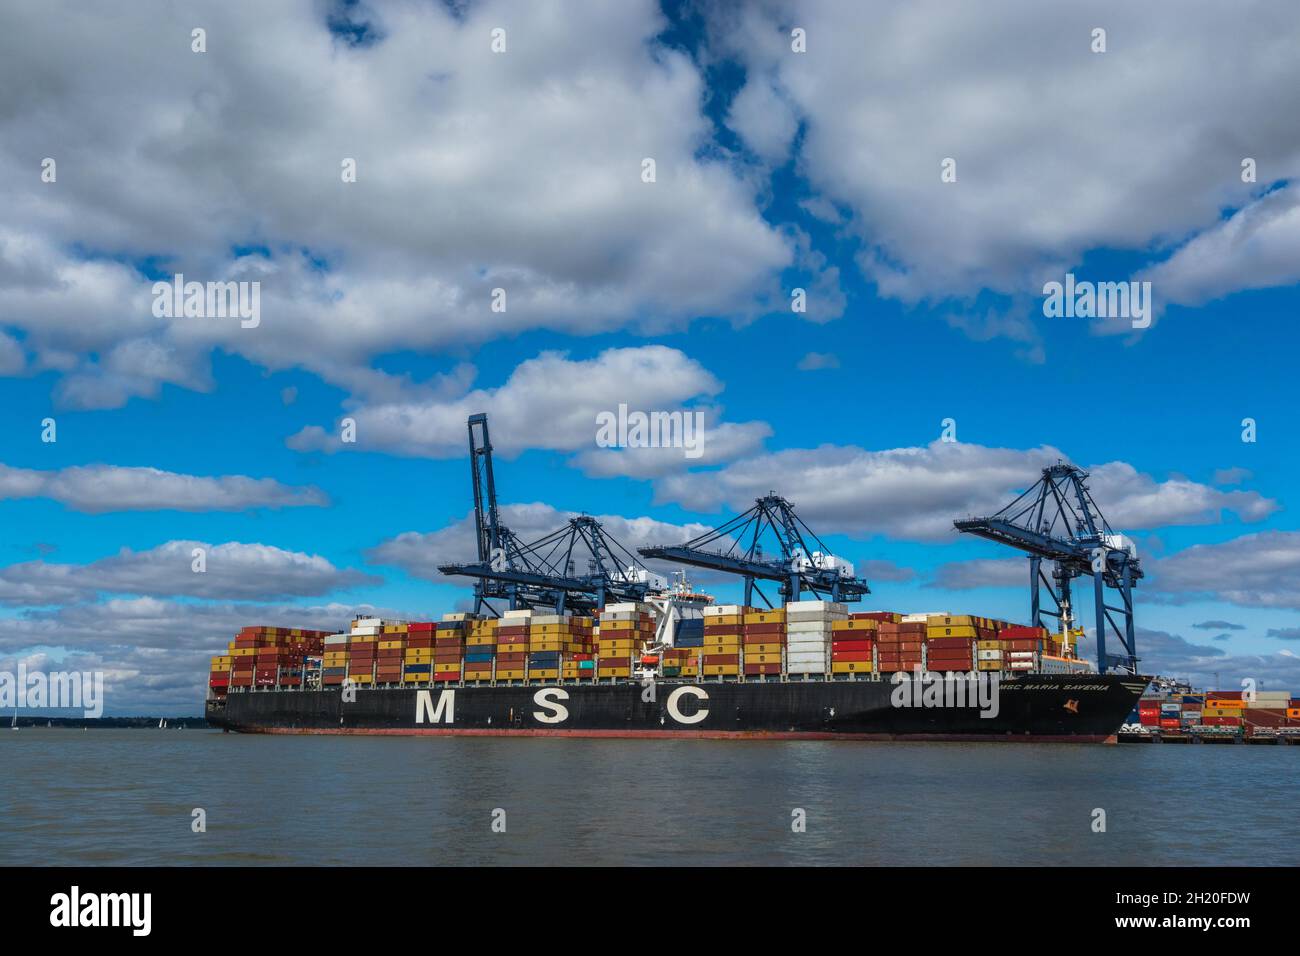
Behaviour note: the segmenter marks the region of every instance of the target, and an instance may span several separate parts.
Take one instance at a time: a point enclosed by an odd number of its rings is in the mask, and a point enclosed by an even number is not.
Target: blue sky
[[[932,18],[859,5],[745,8],[475,4],[286,5],[260,22],[236,4],[182,15],[142,9],[108,24],[85,12],[56,32],[41,6],[15,7],[1,76],[34,75],[0,132],[0,399],[8,439],[0,463],[0,509],[9,532],[0,544],[0,660],[107,670],[110,712],[192,713],[201,701],[204,662],[240,623],[342,624],[363,604],[411,616],[453,609],[468,593],[430,569],[468,551],[464,414],[490,413],[501,497],[525,532],[548,530],[576,511],[602,515],[632,545],[683,537],[720,523],[769,487],[786,496],[841,556],[871,564],[869,608],[969,612],[1025,620],[1029,600],[1006,551],[949,533],[950,519],[1010,502],[1056,454],[1093,471],[1096,498],[1115,526],[1136,538],[1149,576],[1139,592],[1140,652],[1155,671],[1300,687],[1300,532],[1288,500],[1298,462],[1293,372],[1300,291],[1300,138],[1275,95],[1298,68],[1261,53],[1300,21],[1264,9],[1224,47],[1222,14],[1200,4],[1179,24],[1116,4],[1097,8],[1111,45],[1092,54],[1089,17],[1007,2],[974,19],[954,5]],[[704,409],[709,425],[704,461],[596,449],[594,415],[624,403],[643,410]],[[1157,307],[1151,328],[1043,315],[1042,283],[1069,273],[1096,281],[1151,280]],[[262,323],[151,316],[151,282],[179,271],[196,280],[259,279]],[[1237,97],[1221,101],[1215,69],[1188,66],[1189,46],[1237,65]],[[196,542],[212,549],[208,575],[196,583],[187,554]],[[358,156],[358,182],[339,182],[339,157]],[[341,417],[358,421],[357,444],[338,444]],[[945,418],[956,420],[958,446],[936,445]],[[940,182],[940,160],[957,158],[958,182]],[[1258,159],[1257,181],[1241,181],[1240,156]],[[793,288],[808,289],[808,313],[790,312]],[[59,160],[57,182],[40,181],[44,156]],[[510,296],[505,315],[487,307],[494,287]],[[506,52],[489,51],[494,26],[507,29]],[[202,23],[208,51],[191,50],[191,27]],[[807,52],[789,49],[793,27],[807,30]],[[345,20],[379,39],[353,45]],[[44,418],[57,420],[58,442],[41,442]],[[641,181],[643,157],[656,158],[656,182]],[[1257,421],[1257,442],[1241,441],[1245,417]],[[734,585],[708,580],[714,594],[737,597]],[[799,369],[813,352],[832,368]]]

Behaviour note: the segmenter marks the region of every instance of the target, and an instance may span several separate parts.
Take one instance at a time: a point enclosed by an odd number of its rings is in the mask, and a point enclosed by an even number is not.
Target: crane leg
[[[1103,674],[1107,672],[1107,660],[1105,640],[1106,620],[1106,613],[1104,599],[1104,586],[1103,575],[1099,572],[1093,572],[1096,610],[1096,635],[1098,655],[1098,671]]]

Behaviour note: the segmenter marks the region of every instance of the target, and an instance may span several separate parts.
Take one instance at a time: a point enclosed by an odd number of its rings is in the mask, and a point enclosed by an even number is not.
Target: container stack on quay
[[[1210,729],[1231,733],[1250,734],[1257,730],[1273,730],[1285,728],[1300,728],[1300,701],[1286,691],[1255,691],[1252,695],[1241,691],[1212,691],[1203,693],[1149,693],[1138,701],[1135,722],[1151,731],[1171,733]]]
[[[746,678],[779,676],[783,669],[783,655],[787,641],[786,618],[787,611],[783,608],[764,611],[746,610],[742,619],[742,645],[741,662]]]
[[[656,629],[653,605],[635,602],[608,604],[600,614],[594,633],[597,678],[631,678],[634,660],[639,660],[647,644],[653,640]]]
[[[849,619],[846,605],[836,602],[811,600],[786,603],[786,674],[798,678],[807,679],[824,677],[830,671],[834,624]]]
[[[226,654],[213,657],[210,665],[209,688],[217,696],[223,696],[231,688],[302,687],[308,661],[321,658],[326,631],[259,626],[250,626],[242,629],[228,645]]]

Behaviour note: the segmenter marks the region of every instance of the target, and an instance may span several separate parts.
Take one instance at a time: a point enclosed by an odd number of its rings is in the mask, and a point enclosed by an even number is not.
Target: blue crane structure
[[[1042,627],[1044,617],[1056,618],[1064,632],[1073,622],[1071,581],[1085,573],[1093,578],[1098,669],[1102,674],[1114,667],[1137,673],[1133,590],[1143,574],[1134,546],[1112,531],[1092,497],[1087,484],[1088,474],[1075,466],[1059,462],[1045,469],[1037,482],[995,515],[955,520],[955,529],[1012,546],[1029,554],[1032,624]],[[1122,645],[1123,654],[1107,653],[1107,623]],[[1106,587],[1118,592],[1122,607],[1106,604]],[[1055,610],[1044,609],[1040,602],[1043,587],[1055,605]],[[1041,567],[1044,560],[1052,563],[1052,580],[1048,580]],[[1121,627],[1110,614],[1123,615]]]
[[[655,577],[634,554],[606,533],[597,518],[583,514],[569,519],[563,527],[528,544],[502,522],[497,499],[487,415],[480,412],[467,418],[477,554],[476,562],[439,564],[439,571],[446,575],[474,577],[474,613],[497,612],[491,601],[504,601],[511,608],[554,608],[556,612],[590,613],[604,606],[608,598],[620,601],[643,601]],[[575,573],[575,563],[586,558],[586,573]]]
[[[866,582],[827,562],[830,551],[797,515],[789,501],[773,493],[755,500],[755,506],[716,528],[680,545],[638,548],[641,556],[740,575],[745,583],[744,606],[752,606],[755,590],[769,608],[773,605],[754,582],[762,580],[779,582],[779,594],[783,602],[799,600],[804,590],[835,601],[854,602],[871,591]],[[764,558],[762,540],[766,531],[771,531],[779,553],[779,559]]]

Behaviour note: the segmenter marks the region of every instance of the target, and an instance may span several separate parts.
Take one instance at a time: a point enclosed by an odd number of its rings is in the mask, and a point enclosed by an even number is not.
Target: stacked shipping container
[[[217,695],[225,694],[230,687],[251,688],[302,687],[304,662],[308,656],[321,656],[325,631],[258,626],[244,627],[229,644],[227,654],[212,657],[208,687]]]
[[[886,617],[891,624],[898,615],[860,612],[852,614],[845,620],[832,623],[831,668],[832,674],[854,674],[873,673],[874,667],[875,637]]]
[[[783,669],[783,652],[786,641],[786,609],[774,609],[763,611],[747,609],[743,615],[741,663],[745,677],[767,677],[781,674]]]
[[[639,659],[649,641],[653,639],[656,627],[651,605],[637,603],[621,603],[606,606],[599,617],[599,626],[594,639],[597,661],[596,673],[599,678],[626,678],[631,676],[634,657]]]
[[[700,674],[705,677],[719,677],[738,676],[741,671],[741,651],[744,633],[744,616],[749,609],[739,605],[721,605],[705,608],[703,612],[703,627],[704,641],[700,658]]]
[[[830,671],[834,624],[849,619],[845,604],[826,601],[798,601],[786,603],[786,652],[787,674],[806,677],[824,675]]]

